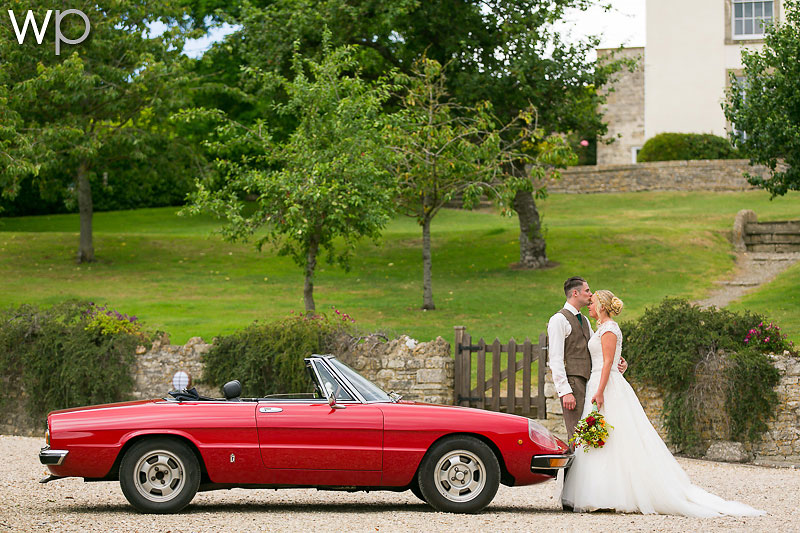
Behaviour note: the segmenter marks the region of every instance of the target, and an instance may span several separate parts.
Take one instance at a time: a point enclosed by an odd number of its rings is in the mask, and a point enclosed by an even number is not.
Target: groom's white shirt
[[[549,366],[551,370],[554,384],[557,393],[559,397],[572,393],[572,390],[568,382],[565,368],[564,357],[564,351],[565,339],[573,331],[568,319],[559,312],[551,317],[548,323],[547,331],[548,335],[548,350]],[[576,316],[579,312],[577,309],[567,302],[562,307]],[[592,329],[587,317],[583,316],[589,326],[590,334],[593,333]]]

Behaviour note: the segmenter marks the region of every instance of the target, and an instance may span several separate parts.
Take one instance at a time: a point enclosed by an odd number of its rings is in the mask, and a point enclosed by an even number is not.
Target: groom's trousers
[[[584,406],[586,391],[587,379],[581,376],[568,375],[567,380],[571,388],[576,401],[575,409],[569,410],[563,407],[563,397],[562,404],[563,416],[567,433],[567,442],[573,436],[577,422],[580,420]],[[570,448],[574,449],[574,445],[570,444]]]

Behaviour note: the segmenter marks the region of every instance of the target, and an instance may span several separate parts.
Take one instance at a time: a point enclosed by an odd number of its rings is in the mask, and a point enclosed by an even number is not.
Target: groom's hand
[[[570,410],[574,410],[576,406],[576,401],[574,395],[571,393],[565,395],[561,398],[562,400],[562,406],[566,409]]]
[[[627,369],[628,368],[628,364],[626,360],[625,359],[621,357],[618,365],[618,369],[620,373],[624,373]]]

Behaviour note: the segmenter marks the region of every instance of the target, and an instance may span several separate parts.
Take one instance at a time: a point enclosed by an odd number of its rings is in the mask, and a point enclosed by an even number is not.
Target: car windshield
[[[366,401],[392,402],[392,398],[383,390],[362,376],[345,364],[335,359],[329,359],[330,363],[352,384],[356,387],[360,394],[364,397]]]

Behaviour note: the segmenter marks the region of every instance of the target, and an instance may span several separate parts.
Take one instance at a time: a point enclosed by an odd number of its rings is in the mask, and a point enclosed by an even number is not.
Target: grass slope
[[[767,193],[756,191],[739,193],[642,193],[587,195],[553,195],[539,204],[547,234],[549,258],[559,266],[542,271],[514,271],[508,267],[518,259],[518,220],[484,212],[445,211],[433,221],[433,264],[435,311],[421,312],[421,232],[412,219],[397,219],[389,225],[380,244],[361,243],[350,273],[322,264],[318,270],[315,294],[318,311],[330,312],[332,304],[354,316],[362,329],[406,333],[423,341],[439,335],[451,340],[453,325],[465,325],[475,338],[537,338],[548,318],[563,303],[562,281],[573,274],[585,275],[593,289],[609,288],[627,303],[622,319],[632,319],[667,295],[700,298],[713,288],[713,280],[727,276],[733,270],[733,255],[726,237],[738,209],[753,209],[761,220],[798,218],[797,193],[770,201]],[[256,320],[271,320],[302,311],[302,275],[298,266],[266,249],[259,254],[250,243],[226,243],[212,233],[220,224],[209,217],[177,218],[174,207],[94,214],[96,262],[89,266],[75,264],[78,224],[77,214],[0,219],[0,307],[25,303],[49,304],[71,297],[87,298],[138,316],[150,327],[169,332],[174,343],[198,335],[206,339],[231,332]],[[800,338],[799,303],[788,294],[800,275],[795,268],[775,282],[777,289],[741,303],[759,311],[779,308],[785,329],[795,339]]]

